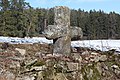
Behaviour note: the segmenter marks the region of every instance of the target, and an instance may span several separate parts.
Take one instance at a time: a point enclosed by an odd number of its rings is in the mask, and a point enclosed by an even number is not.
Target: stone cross
[[[70,26],[70,9],[68,7],[62,6],[56,6],[54,9],[55,16],[54,21],[54,25],[48,25],[46,29],[44,30],[44,34],[46,38],[51,39],[53,39],[54,48],[53,50],[53,54],[57,54],[70,55],[71,51],[71,37],[75,37],[79,35],[81,36],[79,37],[82,37],[82,33],[81,28],[77,29],[79,28],[75,27],[74,28]],[[77,31],[81,33],[77,34],[76,33],[78,32],[74,32]]]

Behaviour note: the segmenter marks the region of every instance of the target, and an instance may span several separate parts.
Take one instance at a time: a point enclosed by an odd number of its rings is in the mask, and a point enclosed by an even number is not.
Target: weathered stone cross
[[[57,6],[54,8],[55,16],[54,21],[54,25],[48,25],[47,27],[44,31],[45,37],[49,39],[53,39],[54,46],[53,53],[55,54],[59,54],[70,55],[71,51],[71,38],[78,36],[81,38],[82,37],[82,33],[81,28],[73,27],[70,26],[70,9],[68,7],[62,6]]]

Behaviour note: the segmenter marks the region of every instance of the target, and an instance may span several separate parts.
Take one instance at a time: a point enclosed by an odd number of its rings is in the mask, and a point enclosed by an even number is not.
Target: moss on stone
[[[96,67],[97,63],[93,63],[92,65],[87,65],[89,64],[83,65],[83,66],[81,70],[81,71],[83,75],[84,80],[100,80],[101,79],[101,75],[97,69],[97,65]]]
[[[41,66],[45,65],[45,61],[41,60],[42,61],[37,61],[37,62],[32,65],[34,66]]]

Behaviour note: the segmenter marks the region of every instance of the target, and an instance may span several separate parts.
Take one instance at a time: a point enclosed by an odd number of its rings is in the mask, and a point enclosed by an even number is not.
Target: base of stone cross
[[[62,54],[63,55],[69,56],[71,52],[71,47],[70,49],[71,45],[71,38],[68,36],[64,36],[66,37],[60,37],[62,38],[55,39],[54,44],[53,53],[54,55],[58,55],[58,56]]]

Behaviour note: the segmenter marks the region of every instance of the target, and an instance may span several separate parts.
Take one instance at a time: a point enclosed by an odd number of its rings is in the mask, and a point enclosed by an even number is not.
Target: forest
[[[40,36],[44,30],[44,27],[48,25],[53,25],[54,23],[54,8],[33,8],[29,3],[24,0],[0,0],[0,36],[20,37],[33,37]],[[71,9],[71,16],[70,22],[71,26],[74,26],[81,27],[83,31],[84,35],[83,39],[120,39],[120,14],[113,12],[115,11],[107,13],[101,10],[98,11],[94,10],[86,11],[79,8],[78,10],[74,9]]]

